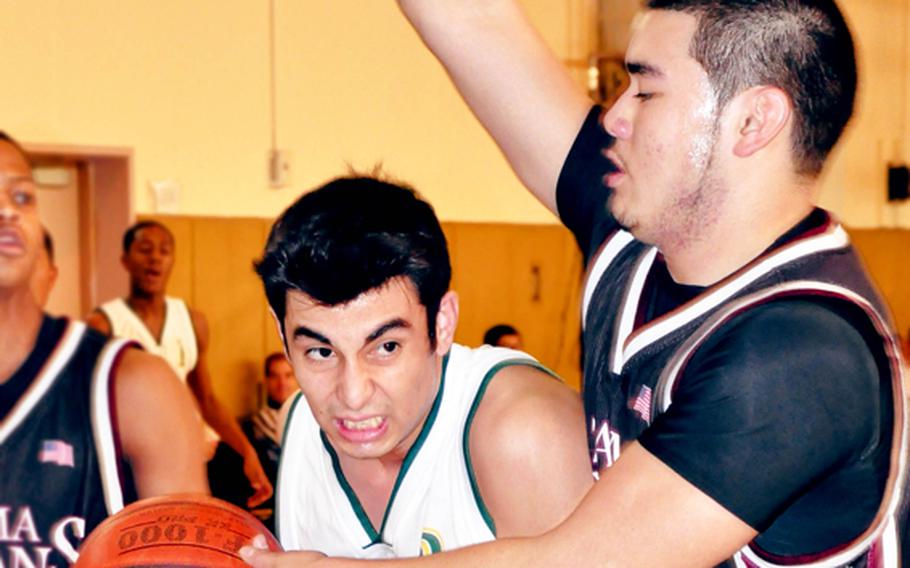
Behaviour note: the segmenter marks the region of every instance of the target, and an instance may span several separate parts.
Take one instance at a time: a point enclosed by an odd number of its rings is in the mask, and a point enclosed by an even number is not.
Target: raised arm
[[[530,23],[518,4],[512,0],[399,0],[400,7],[427,45],[445,67],[460,93],[483,125],[492,136],[523,183],[551,211],[556,212],[555,188],[561,167],[574,138],[592,103],[584,94]]]

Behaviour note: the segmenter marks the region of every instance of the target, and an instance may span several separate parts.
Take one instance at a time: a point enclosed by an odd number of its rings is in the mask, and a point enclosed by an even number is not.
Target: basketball
[[[230,568],[247,566],[238,555],[238,550],[258,534],[265,535],[270,550],[282,550],[277,540],[252,514],[222,500],[202,495],[173,495],[147,499],[131,504],[96,527],[81,546],[76,568],[169,568],[173,567],[200,568]]]

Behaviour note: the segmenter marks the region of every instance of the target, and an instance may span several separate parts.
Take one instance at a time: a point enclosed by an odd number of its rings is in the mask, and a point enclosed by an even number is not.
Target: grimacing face
[[[420,303],[416,289],[408,278],[398,277],[344,304],[333,306],[321,305],[302,292],[293,290],[287,292],[287,306],[284,324],[290,358],[301,389],[317,421],[333,447],[341,456],[359,459],[402,460],[416,439],[434,402],[440,383],[442,358],[451,346],[457,312],[457,300],[453,292],[448,292],[441,303],[436,327],[437,341],[434,349],[429,340],[425,307]]]
[[[603,127],[617,139],[606,154],[621,170],[606,177],[606,184],[613,190],[608,204],[614,217],[640,240],[660,247],[677,246],[697,237],[701,229],[713,222],[725,196],[725,188],[718,175],[715,149],[718,138],[718,111],[715,94],[706,73],[699,63],[689,55],[689,45],[697,25],[696,17],[681,12],[655,10],[644,13],[637,21],[626,55],[626,64],[630,74],[630,86],[603,117]]]
[[[163,293],[166,289],[167,283],[174,264],[174,243],[169,233],[160,227],[150,226],[139,230],[130,246],[129,250],[122,255],[122,263],[129,273],[132,286],[146,293]]]
[[[27,288],[42,245],[43,234],[37,208],[36,187],[32,177],[30,165],[15,146],[6,141],[0,141],[0,288],[7,289],[23,285]]]

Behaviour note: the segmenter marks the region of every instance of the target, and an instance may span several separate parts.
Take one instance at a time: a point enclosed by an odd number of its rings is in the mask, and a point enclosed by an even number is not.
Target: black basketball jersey
[[[17,381],[23,388],[0,423],[0,566],[63,567],[75,561],[79,544],[98,523],[136,497],[120,454],[113,394],[112,371],[128,343],[124,340],[110,340],[87,328],[83,323],[45,316],[36,346],[27,360],[4,386],[14,388]]]
[[[746,567],[788,565],[849,566],[883,566],[884,559],[896,559],[897,551],[895,516],[905,482],[902,468],[907,438],[898,348],[887,318],[887,311],[866,277],[844,230],[828,218],[825,224],[769,252],[675,310],[642,324],[643,291],[659,252],[623,231],[614,232],[591,260],[583,300],[586,351],[599,355],[586,357],[584,394],[594,469],[611,466],[619,456],[623,443],[645,436],[646,429],[673,405],[676,387],[694,353],[729,322],[750,309],[787,298],[814,299],[843,306],[854,313],[851,321],[859,322],[874,339],[869,343],[879,367],[883,415],[885,446],[891,448],[888,478],[876,518],[868,529],[852,541],[810,559],[772,558],[760,549],[761,536],[731,559],[731,565]]]

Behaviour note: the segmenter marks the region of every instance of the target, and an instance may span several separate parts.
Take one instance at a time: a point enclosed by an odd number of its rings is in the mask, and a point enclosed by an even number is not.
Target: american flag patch
[[[643,384],[639,392],[634,398],[629,401],[629,408],[635,412],[644,421],[650,425],[651,419],[651,409],[652,389]]]
[[[44,440],[41,449],[38,454],[38,460],[42,463],[53,463],[60,466],[74,467],[74,459],[73,448],[71,445],[59,440]]]

